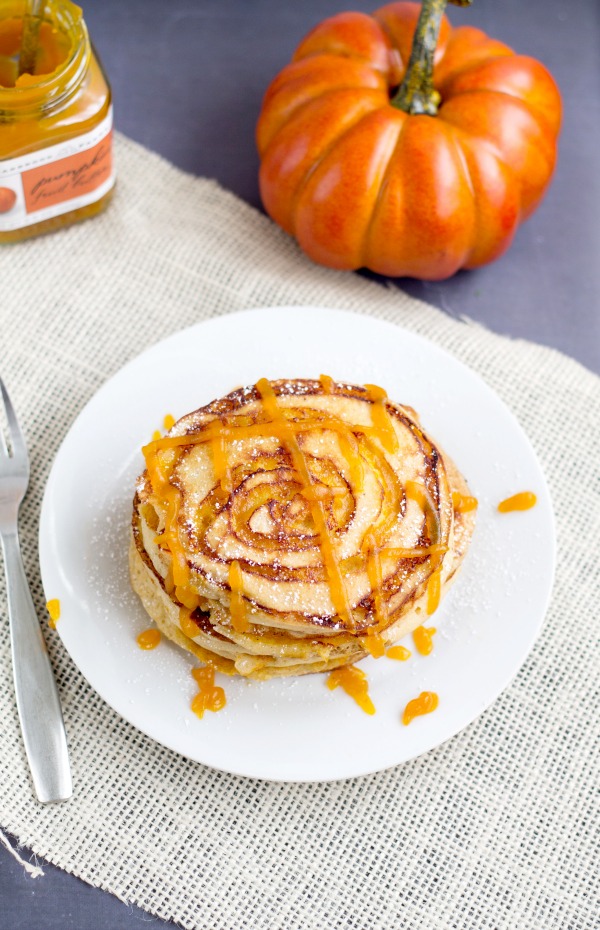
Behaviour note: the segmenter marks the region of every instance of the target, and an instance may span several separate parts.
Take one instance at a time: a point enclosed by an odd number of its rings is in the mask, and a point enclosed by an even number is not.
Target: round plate
[[[437,346],[396,326],[367,317],[316,307],[278,307],[233,314],[180,331],[138,356],[101,387],[76,420],[57,454],[46,489],[40,525],[40,559],[45,597],[61,599],[61,617],[56,628],[68,652],[89,683],[117,713],[153,739],[191,759],[231,773],[281,781],[335,780],[379,771],[432,749],[474,720],[510,682],[530,650],[547,609],[554,573],[554,524],[548,488],[529,441],[509,410],[479,377]],[[194,658],[164,639],[155,651],[140,651],[135,636],[152,624],[129,585],[127,555],[134,480],[143,469],[141,449],[169,412],[177,418],[238,387],[266,378],[318,377],[321,372],[346,382],[381,384],[392,398],[417,410],[426,429],[456,462],[480,503],[473,543],[455,583],[431,622],[437,628],[432,655],[420,657],[407,637],[412,656],[406,663],[385,658],[363,660],[377,714],[368,717],[342,690],[328,691],[323,674],[260,683],[218,675],[227,695],[226,709],[198,720],[189,707],[197,688],[190,672]],[[404,726],[401,717],[405,704],[425,689],[439,693],[439,709]],[[535,491],[539,501],[533,510],[500,515],[496,503],[521,490]]]

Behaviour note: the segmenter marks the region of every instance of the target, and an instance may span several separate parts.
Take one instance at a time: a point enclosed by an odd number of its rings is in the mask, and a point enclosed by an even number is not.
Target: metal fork
[[[0,391],[4,404],[8,426],[10,455],[0,429],[0,534],[6,575],[8,610],[16,700],[26,752],[37,797],[43,803],[68,799],[73,794],[66,737],[59,697],[41,628],[35,610],[23,566],[18,538],[18,512],[29,483],[29,460],[23,435],[4,384],[0,378]]]

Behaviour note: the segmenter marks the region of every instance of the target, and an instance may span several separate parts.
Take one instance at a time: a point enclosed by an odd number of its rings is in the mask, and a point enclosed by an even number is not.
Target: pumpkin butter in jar
[[[112,152],[112,108],[110,87],[91,44],[80,8],[67,0],[42,0],[37,7],[22,0],[0,0],[0,243],[14,242],[54,230],[97,214],[107,205],[114,187],[114,170]]]

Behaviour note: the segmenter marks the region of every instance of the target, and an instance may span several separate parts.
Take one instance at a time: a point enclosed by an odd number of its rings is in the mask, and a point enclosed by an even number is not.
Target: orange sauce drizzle
[[[205,711],[219,712],[226,704],[226,697],[223,688],[215,685],[214,678],[215,674],[215,670],[212,666],[208,665],[204,667],[192,669],[192,674],[199,688],[198,694],[194,697],[191,703],[191,710],[201,719],[204,715]]]
[[[441,567],[437,567],[428,579],[427,588],[427,596],[426,611],[429,616],[433,614],[439,606],[441,594]]]
[[[352,432],[348,431],[347,433],[341,432],[338,435],[338,440],[342,454],[349,466],[350,472],[350,479],[356,493],[359,494],[363,491],[364,475],[363,465],[359,454],[357,441]]]
[[[505,513],[515,511],[524,511],[532,508],[537,502],[537,497],[533,492],[525,491],[516,494],[502,501],[498,506],[498,512]]]
[[[195,610],[199,605],[199,598],[196,592],[189,588],[180,586],[175,586],[174,589],[175,598],[189,611]]]
[[[158,539],[159,544],[164,543],[172,554],[172,570],[173,582],[175,586],[186,587],[189,580],[190,572],[183,546],[180,541],[177,518],[181,499],[181,494],[178,488],[169,485],[163,492],[163,500],[166,506],[165,527],[163,534]]]
[[[161,640],[161,632],[157,629],[152,628],[144,631],[137,636],[136,640],[141,650],[153,650],[158,646]]]
[[[246,632],[251,628],[246,616],[246,609],[243,597],[243,582],[241,568],[238,560],[234,560],[230,563],[229,570],[229,583],[231,591],[230,611],[232,626],[238,632]]]
[[[385,402],[387,398],[387,393],[383,388],[370,384],[366,384],[365,387],[368,393],[369,399],[373,401],[372,410],[372,419],[379,439],[385,450],[391,453],[396,453],[399,448],[399,443],[397,435],[395,431],[392,419],[386,407]]]
[[[160,439],[162,435],[160,431],[158,429],[153,432],[152,437],[152,441],[155,441]]]
[[[367,572],[373,596],[373,606],[375,619],[377,627],[380,628],[384,626],[388,618],[387,606],[383,597],[383,579],[380,555],[374,534],[370,533],[365,536],[364,545],[367,550]],[[383,656],[383,648],[379,654]]]
[[[52,599],[47,602],[46,606],[49,616],[48,625],[52,630],[56,629],[57,622],[60,618],[60,601],[57,599]]]
[[[424,484],[408,480],[406,483],[405,489],[406,497],[415,501],[424,513],[426,522],[427,529],[432,545],[438,544],[441,534],[441,529],[438,515],[428,490]]]
[[[217,480],[222,488],[228,495],[232,489],[231,475],[227,456],[226,436],[223,431],[211,439],[211,449],[213,457],[213,464]]]
[[[432,544],[429,548],[432,552],[431,561],[432,573],[428,579],[426,611],[428,615],[433,614],[439,605],[441,596],[441,564],[444,552],[439,551],[440,547],[439,541],[441,534],[440,520],[428,490],[424,485],[417,482],[407,481],[405,490],[407,498],[415,500],[424,512],[427,530]],[[439,550],[435,555],[433,550]],[[443,547],[446,552],[447,547]]]
[[[175,586],[173,580],[172,566],[169,564],[164,580],[164,586],[167,593],[169,594],[173,592]]]
[[[368,628],[366,636],[361,638],[361,644],[365,650],[367,652],[374,658],[381,658],[385,653],[385,642],[382,636],[374,630]]]
[[[432,652],[433,648],[433,643],[432,639],[437,631],[436,628],[432,627],[427,628],[419,625],[412,633],[414,643],[417,650],[421,655],[426,656]]]
[[[452,495],[452,503],[455,511],[459,513],[474,511],[478,506],[478,501],[476,497],[461,494],[453,490]]]
[[[199,633],[199,629],[195,622],[191,619],[191,611],[183,607],[179,611],[179,623],[182,633],[189,638],[193,639]]]
[[[371,699],[368,694],[368,683],[365,672],[352,665],[334,670],[328,677],[326,682],[328,689],[333,690],[340,686],[349,696],[353,698],[360,708],[366,713],[370,715],[375,714],[375,708]]]
[[[171,413],[165,415],[163,422],[164,429],[168,432],[174,425],[176,421]]]
[[[226,455],[226,443],[229,438],[241,439],[264,436],[266,427],[287,447],[307,500],[318,537],[334,608],[347,628],[354,629],[354,619],[332,539],[329,534],[324,501],[331,493],[322,495],[313,482],[296,434],[310,427],[304,422],[289,423],[269,381],[263,378],[255,385],[271,422],[232,426],[218,420],[211,423],[198,435],[160,437],[142,449],[154,493],[161,499],[165,510],[165,528],[156,543],[171,552],[172,562],[165,584],[185,590],[189,581],[190,569],[179,537],[178,516],[182,494],[170,481],[178,447],[210,442],[216,474],[223,490],[227,493],[231,490],[231,478]],[[405,558],[431,557],[433,573],[429,580],[427,608],[429,614],[436,609],[440,595],[440,577],[436,569],[448,548],[439,542],[441,533],[439,519],[428,491],[423,484],[408,481],[406,485],[406,496],[415,500],[423,510],[431,542],[430,546],[405,549],[391,547],[378,550],[373,533],[370,538],[367,569],[374,596],[374,608],[378,626],[385,625],[388,613],[383,599],[380,555],[387,552]],[[373,401],[372,418],[382,445],[389,451],[398,449],[398,440],[386,405],[387,393],[376,385],[366,385],[369,398]],[[320,426],[337,431],[342,452],[349,464],[351,480],[358,492],[363,488],[363,467],[356,438],[350,429],[341,429],[337,421],[324,418]],[[234,570],[232,589],[232,612],[237,615],[233,626],[241,632],[249,628],[243,610],[240,572],[238,589]],[[365,647],[371,654],[382,655],[385,646],[374,630]],[[325,393],[333,390],[333,379],[322,374],[319,379]],[[177,598],[192,610],[198,604]],[[173,424],[165,418],[165,428]]]
[[[333,378],[322,373],[319,377],[319,381],[321,385],[324,394],[333,394]]]
[[[388,658],[400,661],[404,661],[408,660],[411,656],[410,650],[405,647],[400,645],[396,645],[388,649],[385,654]]]
[[[430,555],[436,556],[443,555],[448,551],[448,546],[443,544],[437,544],[429,546],[408,548],[392,547],[385,547],[379,550],[382,553],[395,555],[400,558],[409,559],[419,558]]]
[[[347,627],[354,628],[354,622],[343,579],[337,560],[334,547],[329,535],[326,516],[323,504],[315,494],[311,477],[295,434],[280,408],[274,391],[269,381],[264,378],[258,381],[256,386],[268,414],[280,430],[280,434],[292,457],[294,467],[302,483],[304,496],[308,500],[312,517],[319,537],[322,556],[328,578],[331,595],[335,610]]]
[[[410,724],[412,720],[419,716],[425,715],[435,711],[439,703],[438,695],[434,692],[423,691],[417,698],[410,700],[404,710],[402,717],[402,723],[406,725]]]

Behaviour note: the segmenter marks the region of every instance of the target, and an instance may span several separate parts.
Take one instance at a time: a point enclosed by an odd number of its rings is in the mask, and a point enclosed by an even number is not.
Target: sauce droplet
[[[60,617],[60,601],[57,599],[52,599],[47,602],[46,607],[49,614],[49,619],[48,624],[51,629],[56,629],[56,624]]]
[[[478,501],[475,497],[467,495],[463,495],[458,492],[454,491],[452,493],[452,501],[455,512],[462,513],[469,512],[478,508]]]
[[[365,672],[353,666],[347,666],[334,670],[329,676],[326,683],[328,688],[331,690],[341,686],[345,693],[352,697],[361,709],[366,713],[370,715],[376,714],[375,708],[368,694],[368,683]]]
[[[152,441],[156,441],[160,439],[161,439],[161,434],[160,430],[155,430],[152,435]]]
[[[163,422],[164,429],[168,432],[175,424],[175,418],[170,413],[165,415]]]
[[[433,651],[433,643],[432,641],[433,635],[438,631],[433,627],[428,628],[420,626],[414,630],[412,635],[415,646],[420,655],[427,656]]]
[[[161,640],[161,634],[159,630],[152,628],[141,632],[137,637],[138,646],[143,650],[151,650],[156,648],[159,644]]]
[[[194,697],[191,703],[191,710],[201,719],[206,711],[219,712],[226,704],[226,697],[223,688],[215,685],[214,679],[215,671],[212,666],[208,665],[204,667],[192,669],[192,674],[199,688],[198,694]]]
[[[502,501],[498,506],[498,512],[505,513],[515,511],[522,511],[530,509],[537,503],[537,498],[535,494],[529,491],[525,491],[516,494]]]
[[[419,716],[425,715],[435,711],[439,703],[438,695],[434,692],[424,691],[416,698],[408,702],[404,710],[402,717],[402,724],[407,725],[414,719]]]
[[[409,659],[411,655],[410,650],[403,646],[399,645],[391,647],[387,650],[386,655],[388,658],[401,661],[405,661]]]

